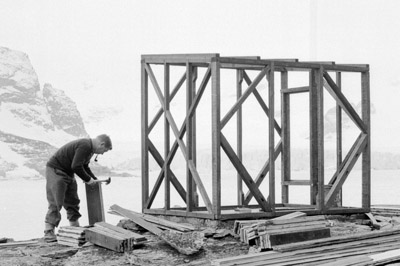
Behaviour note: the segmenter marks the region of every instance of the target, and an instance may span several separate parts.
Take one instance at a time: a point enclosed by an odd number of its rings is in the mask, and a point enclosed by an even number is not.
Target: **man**
[[[46,242],[53,242],[57,240],[54,230],[59,225],[61,218],[60,209],[64,207],[67,213],[67,218],[71,226],[79,226],[78,219],[82,216],[79,212],[79,206],[80,200],[77,191],[77,183],[73,174],[77,174],[86,184],[91,185],[95,184],[97,179],[90,169],[89,164],[90,160],[94,154],[102,154],[112,149],[112,144],[109,136],[102,134],[93,139],[88,138],[75,140],[68,143],[61,147],[49,160],[46,165],[46,191],[48,203],[48,210],[45,219],[45,234],[44,238]]]

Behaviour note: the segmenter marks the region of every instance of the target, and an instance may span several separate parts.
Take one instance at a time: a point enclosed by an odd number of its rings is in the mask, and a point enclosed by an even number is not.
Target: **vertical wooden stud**
[[[237,114],[237,155],[241,162],[242,160],[242,145],[243,145],[242,141],[243,137],[242,136],[243,132],[242,123],[242,106],[238,109]],[[237,177],[237,205],[242,206],[244,201],[243,184],[242,178],[238,172]],[[236,70],[236,82],[237,100],[241,97],[242,93],[243,74],[243,70]]]
[[[275,158],[274,154],[275,150],[275,111],[274,113],[275,107],[275,98],[274,100],[275,94],[275,85],[274,73],[275,75],[274,66],[274,62],[271,62],[270,69],[267,73],[268,87],[269,109],[269,160],[270,164],[269,179],[269,204],[271,208],[272,213],[276,212],[275,211]]]
[[[368,210],[370,209],[371,201],[371,195],[370,197],[371,189],[371,140],[370,109],[370,76],[369,71],[361,72],[362,95],[361,93],[362,103],[362,119],[366,127],[367,143],[364,151],[362,155],[362,207]]]
[[[149,197],[149,160],[148,139],[148,135],[149,131],[148,126],[148,74],[146,73],[145,66],[146,62],[143,58],[141,61],[141,145],[142,143],[141,151],[142,163],[141,167],[142,179],[142,210],[146,208],[146,203]]]
[[[170,151],[170,132],[169,123],[165,114],[164,117],[164,185],[165,189],[164,200],[164,206],[165,210],[170,210],[170,166],[167,161],[168,155]],[[164,66],[164,100],[165,110],[170,111],[170,65],[165,63]]]
[[[189,111],[193,98],[192,94],[193,92],[192,88],[193,82],[192,84],[193,69],[192,65],[186,62],[186,150],[188,163],[194,158],[193,157],[193,120],[189,115]],[[194,202],[193,201],[194,196],[193,189],[194,183],[192,174],[189,168],[189,163],[186,171],[186,181],[187,197],[186,201],[187,205],[187,212],[193,211]]]
[[[323,90],[324,92],[323,83],[323,69],[321,66],[316,72],[316,80],[317,94],[316,92],[317,100],[317,143],[318,151],[317,155],[318,161],[318,183],[317,204],[317,208],[322,211],[325,208],[324,203],[325,186],[324,183],[324,105]]]
[[[281,127],[282,131],[281,135],[282,141],[281,166],[281,174],[282,188],[281,186],[282,194],[282,203],[289,203],[289,186],[285,182],[291,180],[291,167],[290,160],[291,156],[290,151],[291,151],[290,146],[290,93],[281,93]],[[288,89],[288,71],[281,71],[281,89],[284,90]]]
[[[212,202],[213,212],[215,219],[219,219],[221,215],[221,136],[220,103],[220,69],[219,56],[217,56],[212,58],[211,66],[212,78],[211,76],[212,81],[211,82],[212,86],[211,90],[212,112]]]

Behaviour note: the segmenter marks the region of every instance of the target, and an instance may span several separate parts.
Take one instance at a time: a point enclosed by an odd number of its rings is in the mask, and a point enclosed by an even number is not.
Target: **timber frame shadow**
[[[258,57],[222,57],[216,54],[185,54],[141,55],[141,103],[142,209],[143,213],[151,214],[221,220],[247,218],[264,218],[280,216],[295,211],[304,211],[307,215],[365,213],[370,211],[371,170],[370,117],[370,88],[369,65],[363,64],[337,64],[333,62],[302,62],[296,59],[262,59]],[[249,95],[254,95],[267,117],[268,129],[268,159],[257,176],[251,177],[241,160],[241,107]],[[309,93],[310,165],[310,180],[292,180],[290,172],[290,94]],[[196,109],[209,82],[211,89],[211,119],[212,193],[210,198],[204,186],[203,181],[196,167]],[[336,105],[336,169],[329,182],[325,183],[324,176],[324,119],[323,100],[324,91],[331,95]],[[237,199],[237,206],[221,206],[221,154],[223,150],[238,173],[237,194],[232,193]],[[336,199],[358,158],[361,162],[361,207],[343,207]],[[221,69],[236,71],[237,100],[225,116],[221,117],[221,73]],[[360,74],[361,100],[359,115],[342,91],[342,73]],[[361,133],[342,160],[342,112],[345,113]],[[180,129],[170,111],[170,104],[176,93],[186,83],[186,115]],[[310,205],[288,204],[289,186],[308,186],[310,190]],[[178,149],[180,150],[186,163],[186,175],[183,179],[185,187],[169,167]],[[236,115],[237,135],[236,152],[221,130],[235,114]],[[150,138],[150,133],[159,121],[163,122],[164,139],[163,156],[158,150]],[[289,88],[289,74],[294,71],[308,72],[308,84],[304,86]],[[275,161],[280,154],[281,161],[281,203],[277,204],[275,197]],[[280,74],[281,126],[275,119],[275,77]],[[152,86],[161,107],[149,124],[149,90]],[[149,154],[153,157],[161,170],[150,192],[149,170]],[[170,70],[178,66],[185,71],[171,92]],[[187,207],[171,207],[171,183]],[[151,208],[162,183],[164,188],[164,208]],[[266,80],[268,84],[268,98],[266,103],[256,89],[261,80]],[[197,69],[204,68],[205,73],[196,91]],[[261,191],[260,186],[264,179],[269,181],[267,196]],[[162,69],[163,79],[158,80],[152,69],[156,66]],[[258,73],[252,81],[246,71],[254,71]],[[242,182],[248,187],[248,194],[243,194]],[[237,208],[252,209],[248,212],[239,212]],[[256,205],[249,204],[252,197],[257,201]],[[242,93],[242,81],[248,85]],[[199,195],[205,206],[199,206]],[[171,136],[175,137],[174,143],[170,145]]]

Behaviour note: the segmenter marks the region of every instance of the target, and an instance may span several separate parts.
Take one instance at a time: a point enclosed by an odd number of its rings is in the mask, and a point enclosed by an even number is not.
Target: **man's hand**
[[[92,178],[87,182],[85,183],[91,186],[92,186],[98,182],[94,182],[96,181]]]

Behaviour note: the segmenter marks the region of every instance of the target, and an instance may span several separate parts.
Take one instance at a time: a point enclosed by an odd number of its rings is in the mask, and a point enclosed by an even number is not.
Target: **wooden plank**
[[[165,179],[164,186],[164,209],[170,209],[170,188],[171,176],[170,167],[167,163],[162,167],[164,174],[164,181]],[[168,110],[170,109],[170,65],[165,63],[164,66],[164,101],[165,109]],[[164,155],[167,159],[170,149],[170,136],[169,123],[166,117],[164,115]]]
[[[212,176],[212,212],[215,218],[219,220],[221,213],[221,147],[220,149],[221,142],[220,138],[222,126],[221,121],[221,106],[220,75],[220,60],[214,60],[211,64],[211,108],[212,108],[211,112],[212,140],[212,170],[211,168]]]
[[[85,236],[87,241],[99,246],[118,252],[124,252],[125,250],[126,241],[122,238],[117,236],[112,235],[108,233],[95,228],[96,227],[92,227],[85,230]]]
[[[194,142],[193,138],[194,120],[188,115],[193,98],[193,85],[192,81],[194,73],[193,72],[193,68],[190,63],[186,63],[186,74],[187,78],[186,87],[186,115],[185,119],[186,127],[186,144],[187,149],[186,154],[187,161],[193,160],[193,146]],[[186,207],[188,212],[192,212],[194,205],[194,201],[193,180],[193,176],[189,168],[190,167],[186,167]]]
[[[371,120],[370,107],[371,103],[370,96],[370,76],[369,71],[361,73],[361,90],[362,112],[362,119],[366,127],[365,126],[367,136],[366,141],[366,146],[363,152],[362,159],[362,208],[370,208],[371,202],[371,135]]]
[[[318,209],[323,210],[327,208],[324,204],[324,197],[325,189],[324,185],[325,183],[324,178],[325,173],[324,140],[324,105],[323,82],[323,67],[320,67],[316,72],[316,86],[317,90],[316,94],[317,106],[317,145],[318,153],[313,155],[317,157],[318,162],[317,166],[318,178],[316,184],[313,181],[313,185],[318,185],[317,186],[316,203]]]
[[[268,233],[270,242],[272,246],[290,243],[300,242],[304,241],[330,237],[330,229],[328,228],[312,228],[310,229],[304,229],[300,231],[276,232]]]
[[[162,231],[152,224],[146,221],[141,217],[137,215],[134,214],[127,209],[125,209],[115,204],[110,207],[111,211],[112,210],[131,220],[137,224],[156,235],[159,235]]]
[[[148,122],[148,110],[149,106],[148,99],[149,101],[148,90],[148,76],[145,67],[146,64],[143,59],[141,62],[141,134],[141,172],[142,176],[141,180],[142,210],[146,208],[149,195],[149,167],[148,144],[149,131]]]
[[[187,62],[202,62],[207,63],[211,62],[212,59],[216,57],[220,57],[218,53],[205,53],[203,54],[150,54],[142,55],[141,57],[145,62],[154,64],[157,63],[161,64],[168,63],[180,63],[184,64]]]
[[[307,214],[303,212],[298,211],[294,211],[296,212],[291,213],[281,216],[272,219],[270,219],[274,221],[281,220],[285,220],[297,218],[303,217],[307,216]]]
[[[147,240],[146,237],[128,230],[124,229],[120,227],[116,226],[103,222],[97,222],[99,223],[95,223],[94,226],[97,227],[107,228],[111,230],[115,231],[123,235],[128,238],[134,238],[136,242],[137,241],[143,241]]]
[[[241,105],[238,109],[236,117],[237,118],[236,125],[236,137],[237,141],[236,145],[237,155],[240,161],[242,161],[243,157],[243,116],[242,107]],[[244,74],[245,74],[243,70],[237,70],[236,73],[236,100],[238,101],[242,95],[242,85],[244,78]],[[239,173],[237,173],[237,204],[239,205],[243,205],[244,203],[243,182],[241,178]]]
[[[95,183],[97,184],[89,185],[85,184],[86,192],[87,205],[88,215],[89,225],[93,225],[94,223],[99,222],[105,221],[104,207],[103,202],[102,190],[101,183]]]
[[[305,186],[310,186],[310,180],[290,180],[282,182],[282,184],[287,185]]]
[[[290,95],[283,92],[288,88],[288,71],[282,71],[281,74],[281,126],[282,124],[281,141],[282,145],[281,150],[281,199],[282,203],[289,203],[289,185],[284,182],[291,180],[291,148],[290,136],[291,132],[290,121]]]
[[[261,192],[256,185],[248,172],[236,155],[226,139],[225,138],[223,134],[221,132],[221,146],[231,161],[233,165],[240,174],[243,180],[253,195],[256,200],[264,211],[271,211],[271,208]]]
[[[34,240],[36,241],[19,241],[3,243],[0,243],[0,248],[16,247],[19,246],[26,246],[33,245],[38,243],[38,241]]]
[[[303,87],[298,87],[288,88],[284,89],[286,88],[281,89],[281,93],[284,94],[290,94],[303,93],[308,92],[310,91],[310,87],[308,86],[301,86]]]
[[[318,159],[318,151],[319,153],[318,144],[318,107],[317,103],[318,99],[317,89],[318,91],[316,79],[317,74],[315,70],[311,70],[309,76],[309,88],[310,86],[309,103],[310,107],[309,108],[310,120],[309,118],[310,128],[310,184],[311,182],[310,191],[310,205],[317,205],[316,197],[318,192]]]

